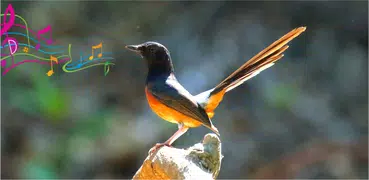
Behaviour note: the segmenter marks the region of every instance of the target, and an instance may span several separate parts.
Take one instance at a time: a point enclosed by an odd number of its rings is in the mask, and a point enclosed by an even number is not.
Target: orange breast
[[[160,117],[163,119],[172,123],[184,123],[185,126],[190,127],[197,127],[201,125],[201,122],[200,122],[181,113],[163,104],[159,101],[145,88],[145,91],[149,106],[150,106],[154,113],[155,113]]]

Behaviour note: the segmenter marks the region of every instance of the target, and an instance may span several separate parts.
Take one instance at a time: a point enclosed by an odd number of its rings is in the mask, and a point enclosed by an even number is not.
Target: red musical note
[[[8,31],[13,25],[15,20],[15,13],[13,8],[11,4],[9,4],[5,11],[3,18],[3,22],[4,22],[2,29],[1,27],[1,31],[0,35],[2,35]],[[6,17],[8,14],[10,10],[10,18],[8,22],[7,23]]]
[[[46,43],[49,45],[51,45],[53,42],[52,38],[51,33],[52,30],[50,25],[47,26],[43,29],[39,30],[37,33],[37,38],[40,42],[40,36],[41,34],[45,34],[49,32],[50,32],[50,36],[49,39],[46,40]],[[35,48],[37,51],[40,47],[40,43],[38,43],[35,47]]]
[[[3,22],[4,22],[1,26],[0,34],[1,36],[7,32],[14,24],[15,18],[15,13],[13,8],[11,4],[9,4],[5,11],[3,18]],[[10,50],[12,53],[12,50],[8,40],[16,42],[14,38],[9,38],[8,34],[6,34],[6,38],[2,41],[2,45],[4,46],[4,44],[8,43],[9,45]],[[1,61],[1,66],[4,67],[6,66],[6,61],[5,59]],[[14,57],[10,53],[12,60],[12,64],[14,64]],[[10,16],[9,21],[7,21],[7,18],[6,18],[9,14]],[[4,55],[6,54],[1,54]],[[14,50],[13,52],[15,52]]]

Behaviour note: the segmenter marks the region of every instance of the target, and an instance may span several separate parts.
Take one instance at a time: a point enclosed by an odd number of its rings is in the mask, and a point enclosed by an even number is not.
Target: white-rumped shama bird
[[[299,27],[291,31],[276,41],[249,60],[234,72],[213,88],[194,96],[189,93],[176,79],[170,53],[166,47],[156,42],[147,42],[137,45],[128,45],[126,48],[139,54],[146,62],[148,66],[148,72],[145,89],[146,96],[150,107],[158,116],[167,121],[178,124],[178,131],[173,134],[168,140],[163,143],[157,143],[150,151],[150,153],[165,145],[169,146],[190,128],[198,127],[202,125],[208,128],[214,132],[219,136],[219,132],[210,119],[214,116],[214,111],[221,101],[225,93],[240,85],[247,80],[253,77],[262,71],[272,66],[275,62],[283,57],[283,53],[289,46],[286,44],[305,31],[307,27]]]

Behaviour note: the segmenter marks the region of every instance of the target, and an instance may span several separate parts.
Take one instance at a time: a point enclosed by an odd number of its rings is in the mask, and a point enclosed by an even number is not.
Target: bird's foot
[[[151,155],[159,149],[164,146],[171,147],[172,147],[172,146],[166,143],[157,143],[156,145],[149,150],[149,155]]]

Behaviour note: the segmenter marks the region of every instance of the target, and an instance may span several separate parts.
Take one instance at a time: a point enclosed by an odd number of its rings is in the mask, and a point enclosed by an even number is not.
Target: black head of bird
[[[169,51],[168,51],[166,47],[159,43],[155,42],[147,42],[137,45],[127,45],[126,48],[130,50],[139,54],[147,63],[149,70],[149,74],[153,75],[163,73],[169,73],[173,72],[173,66]]]

